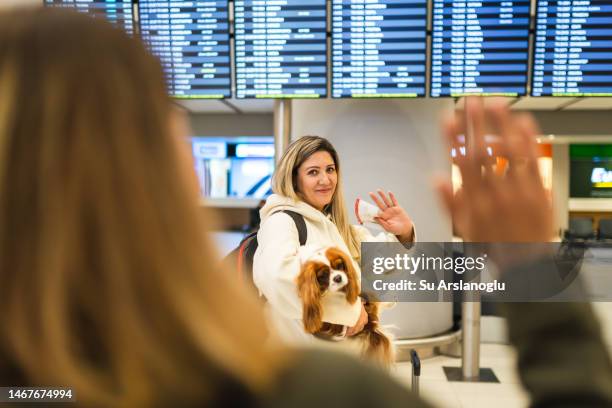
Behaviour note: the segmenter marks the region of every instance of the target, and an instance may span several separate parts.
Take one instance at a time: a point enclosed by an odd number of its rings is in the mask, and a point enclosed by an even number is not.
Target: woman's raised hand
[[[379,189],[376,194],[371,192],[369,194],[380,210],[378,215],[373,219],[387,231],[397,236],[400,242],[409,242],[413,241],[414,227],[413,223],[410,217],[403,208],[399,205],[397,200],[392,192],[388,192],[388,197],[383,190]]]

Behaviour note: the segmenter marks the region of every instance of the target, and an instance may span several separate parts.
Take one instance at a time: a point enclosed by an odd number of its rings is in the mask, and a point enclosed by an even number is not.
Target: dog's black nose
[[[341,283],[342,281],[342,277],[340,275],[336,275],[333,279],[334,282],[337,283]]]

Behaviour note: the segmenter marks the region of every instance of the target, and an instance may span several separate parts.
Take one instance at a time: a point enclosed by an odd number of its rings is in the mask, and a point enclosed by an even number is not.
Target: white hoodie
[[[271,328],[276,331],[280,338],[290,342],[314,341],[314,337],[304,331],[302,320],[302,303],[297,291],[296,280],[300,270],[298,230],[290,215],[277,211],[292,210],[302,215],[306,224],[308,246],[335,246],[349,254],[349,251],[335,224],[325,214],[304,202],[273,194],[268,198],[264,207],[260,210],[261,224],[257,237],[258,241],[258,248],[254,256],[253,269],[254,283],[267,300],[266,310]],[[322,299],[323,313],[323,321],[348,326],[354,326],[360,316],[361,302],[350,305],[341,292],[327,293]],[[374,237],[365,227],[353,226],[360,241],[367,242],[398,242],[397,238],[391,234],[383,232]],[[354,261],[357,275],[361,276],[359,264]]]

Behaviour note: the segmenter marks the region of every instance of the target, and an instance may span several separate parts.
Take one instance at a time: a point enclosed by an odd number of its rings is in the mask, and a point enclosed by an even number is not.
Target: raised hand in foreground
[[[463,181],[462,189],[455,195],[449,180],[439,180],[436,186],[462,238],[468,242],[548,242],[552,236],[552,215],[551,206],[540,176],[537,160],[536,138],[538,131],[535,121],[529,114],[512,114],[502,100],[496,100],[485,107],[481,98],[471,97],[466,100],[465,112],[457,113],[443,122],[443,131],[450,147],[455,149],[457,162]],[[494,135],[502,156],[508,159],[508,171],[501,175],[493,169],[485,143],[485,134]]]

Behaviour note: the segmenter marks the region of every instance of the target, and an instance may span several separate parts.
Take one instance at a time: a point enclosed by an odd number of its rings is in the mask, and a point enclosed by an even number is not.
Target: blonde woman
[[[420,402],[392,380],[345,358],[324,353],[305,353],[277,347],[263,348],[269,335],[259,304],[250,291],[237,285],[233,273],[222,271],[206,230],[210,218],[199,205],[197,183],[187,148],[186,122],[167,95],[160,63],[147,53],[141,43],[99,19],[64,10],[42,9],[0,13],[0,387],[29,386],[71,386],[79,406],[98,407],[313,406],[327,400],[340,407],[357,405],[356,387],[384,405]],[[343,384],[329,390],[326,374],[343,379]]]
[[[205,233],[187,150],[184,121],[167,96],[161,67],[139,42],[103,21],[63,9],[17,10],[0,17],[0,328],[0,386],[35,385],[72,387],[81,406],[183,406],[172,401],[215,401],[224,387],[236,386],[238,390],[256,390],[272,380],[279,359],[259,346],[267,331],[254,300],[211,267],[217,262],[213,246]],[[248,319],[235,319],[246,310],[252,311]]]
[[[378,195],[369,193],[380,209],[376,220],[387,231],[373,237],[365,227],[349,225],[342,188],[340,164],[337,152],[328,140],[314,136],[304,136],[292,143],[282,157],[273,176],[273,194],[267,200],[260,212],[262,222],[258,235],[258,248],[254,257],[253,271],[255,283],[267,301],[267,311],[270,321],[282,338],[290,342],[312,341],[314,337],[304,331],[302,320],[302,304],[297,292],[295,280],[300,271],[298,230],[292,218],[281,210],[291,210],[303,216],[307,229],[307,246],[336,246],[353,257],[356,270],[359,271],[360,243],[364,241],[392,241],[406,243],[414,241],[414,227],[411,219],[398,203],[392,193],[386,194],[379,190]],[[367,315],[361,302],[350,304],[337,292],[323,298],[323,321],[348,326],[347,337],[359,333],[367,322]]]

